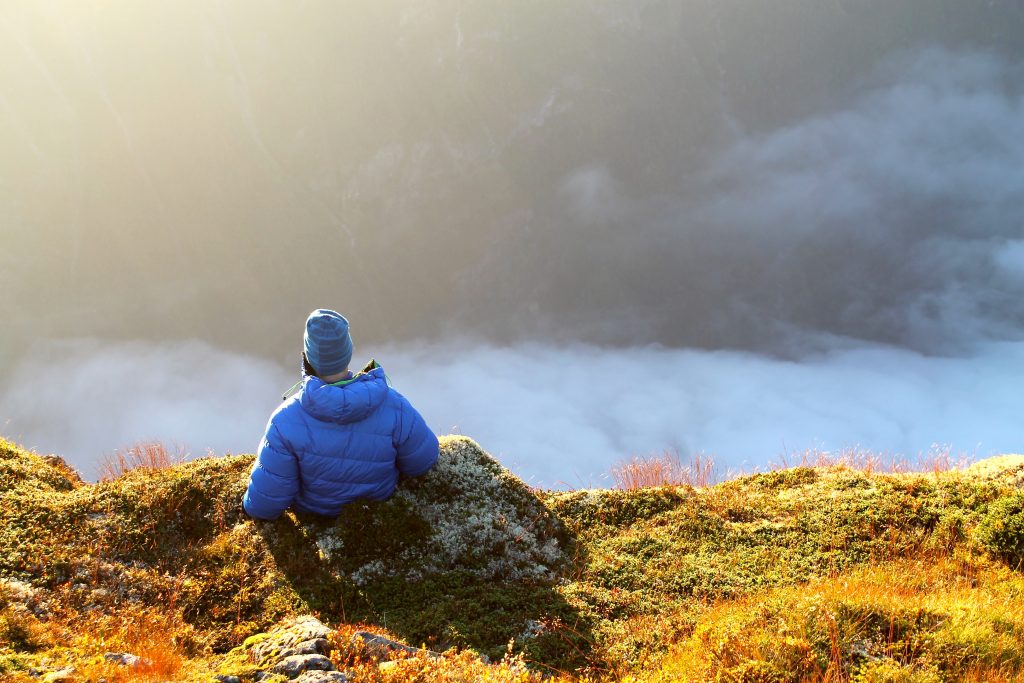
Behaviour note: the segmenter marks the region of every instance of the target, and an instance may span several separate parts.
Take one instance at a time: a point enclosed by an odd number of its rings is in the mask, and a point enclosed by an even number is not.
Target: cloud
[[[1024,83],[1021,67],[988,53],[928,49],[893,58],[863,86],[863,92],[846,107],[738,142],[706,172],[697,200],[683,211],[675,230],[705,235],[694,260],[681,255],[699,276],[717,279],[724,336],[743,329],[737,318],[747,316],[809,331],[896,344],[931,353],[960,353],[977,340],[1020,339],[1024,330],[1024,310],[1018,305],[1024,292],[1013,245],[1024,233]]]
[[[465,341],[430,345],[406,344],[373,349],[394,384],[422,412],[435,432],[468,434],[531,484],[550,487],[608,486],[607,471],[621,459],[674,449],[684,456],[701,452],[714,458],[722,471],[762,468],[783,455],[810,448],[839,449],[855,446],[913,457],[940,443],[977,456],[1024,450],[1019,429],[1019,377],[1024,376],[1024,343],[989,344],[972,358],[938,358],[886,347],[845,348],[796,362],[726,351],[677,350],[655,347],[605,349],[579,344],[556,346],[533,343],[504,348]],[[37,449],[65,455],[88,476],[95,476],[98,456],[141,439],[157,439],[190,445],[192,452],[252,452],[283,390],[293,382],[295,373],[257,358],[234,354],[197,342],[158,345],[82,341],[42,345],[21,360],[0,397],[0,419],[4,434]]]
[[[100,458],[135,442],[155,440],[189,449],[193,455],[203,455],[208,448],[218,452],[253,452],[268,418],[283,390],[294,380],[283,369],[262,359],[220,350],[198,341],[169,344],[134,342],[103,343],[93,339],[41,343],[21,358],[0,388],[0,433],[39,450],[61,454],[90,478],[98,475]]]

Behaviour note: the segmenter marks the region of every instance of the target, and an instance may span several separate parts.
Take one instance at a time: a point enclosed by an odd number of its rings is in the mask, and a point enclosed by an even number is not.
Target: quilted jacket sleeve
[[[299,488],[298,466],[296,457],[287,446],[275,425],[271,422],[262,441],[259,453],[252,469],[248,486],[243,499],[243,505],[246,512],[254,518],[269,520],[276,519],[292,504]]]
[[[394,444],[398,454],[397,465],[400,472],[407,476],[418,476],[426,473],[436,463],[439,453],[439,446],[437,438],[427,425],[418,411],[402,396],[396,392],[399,400],[399,407]]]

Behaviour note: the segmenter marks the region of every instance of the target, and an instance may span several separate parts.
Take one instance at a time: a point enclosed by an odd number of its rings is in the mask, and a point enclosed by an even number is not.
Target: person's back
[[[360,499],[385,500],[393,494],[400,472],[411,477],[427,473],[438,457],[438,440],[419,414],[403,396],[389,386],[382,367],[373,363],[354,377],[347,370],[352,353],[347,320],[333,311],[317,310],[308,318],[305,342],[306,361],[315,374],[305,376],[299,393],[284,402],[271,416],[243,500],[245,511],[259,519],[274,519],[292,505],[297,511],[329,516],[338,516],[344,504]]]

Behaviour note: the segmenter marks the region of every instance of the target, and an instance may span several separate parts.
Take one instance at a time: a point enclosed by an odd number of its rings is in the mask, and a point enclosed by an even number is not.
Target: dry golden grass
[[[182,447],[176,446],[172,453],[162,442],[137,442],[130,447],[116,451],[103,457],[100,464],[101,481],[111,481],[130,471],[141,469],[152,471],[168,468],[181,463],[187,458],[188,454]]]
[[[851,681],[851,652],[863,652],[862,677],[874,666],[877,670],[862,680],[914,680],[944,680],[1001,681],[1018,680],[1024,657],[1024,647],[1015,635],[1024,627],[1024,603],[1006,600],[1006,593],[1024,588],[1018,575],[1004,567],[964,557],[929,556],[867,566],[845,574],[709,605],[693,627],[657,665],[634,675],[645,681],[710,680],[772,680],[783,672],[800,681]]]
[[[395,653],[392,661],[382,663],[366,649],[361,640],[351,638],[356,631],[369,629],[391,639],[395,636],[379,628],[365,625],[342,625],[331,637],[335,648],[330,657],[337,668],[346,672],[352,680],[368,683],[566,683],[584,680],[566,673],[550,672],[544,674],[528,668],[522,658],[509,654],[499,662],[487,663],[470,651],[449,650],[439,656],[425,651],[415,654]]]
[[[716,483],[716,475],[713,460],[702,454],[692,456],[689,463],[684,464],[677,453],[666,450],[663,454],[644,457],[636,456],[613,467],[610,473],[617,489],[628,490],[664,486],[682,486],[705,487]]]
[[[8,652],[3,646],[15,645],[18,652],[36,652],[42,656],[47,670],[74,669],[73,681],[105,681],[112,683],[177,681],[189,678],[182,669],[195,654],[195,633],[190,626],[182,622],[176,611],[150,607],[127,606],[112,611],[102,608],[79,612],[55,603],[56,609],[44,623],[25,616],[19,617],[17,638],[12,639],[10,629],[4,631],[4,614],[0,611],[0,653]],[[0,668],[0,681],[37,681],[28,670],[3,672]],[[140,658],[138,663],[131,666],[106,658],[107,653],[129,653]],[[25,627],[32,626],[32,643],[26,642]]]
[[[784,454],[769,467],[775,471],[799,467],[822,468],[843,468],[868,474],[879,473],[899,474],[922,473],[937,474],[966,469],[974,460],[973,456],[963,454],[954,457],[950,447],[935,445],[931,450],[912,459],[902,456],[876,452],[861,448],[849,448],[836,451],[809,449],[797,454]],[[720,477],[712,458],[699,453],[691,457],[689,463],[684,463],[676,452],[667,450],[660,454],[648,456],[634,456],[613,466],[609,473],[616,489],[624,490],[685,485],[702,488],[748,474],[741,471],[730,471],[724,477]]]
[[[954,456],[950,446],[935,444],[927,453],[923,453],[914,458],[909,458],[898,454],[878,453],[868,449],[855,447],[832,451],[817,449],[809,449],[797,454],[783,454],[771,467],[776,470],[797,467],[841,467],[861,472],[865,474],[882,473],[928,473],[937,474],[945,472],[964,469],[974,461],[975,456],[964,454]]]

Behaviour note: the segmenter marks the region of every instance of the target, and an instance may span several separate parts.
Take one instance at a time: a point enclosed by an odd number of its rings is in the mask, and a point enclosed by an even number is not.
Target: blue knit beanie
[[[349,330],[349,323],[347,319],[335,311],[326,309],[317,309],[311,313],[306,322],[304,338],[304,350],[308,361],[319,376],[330,376],[344,371],[350,363],[353,351],[353,345]]]

